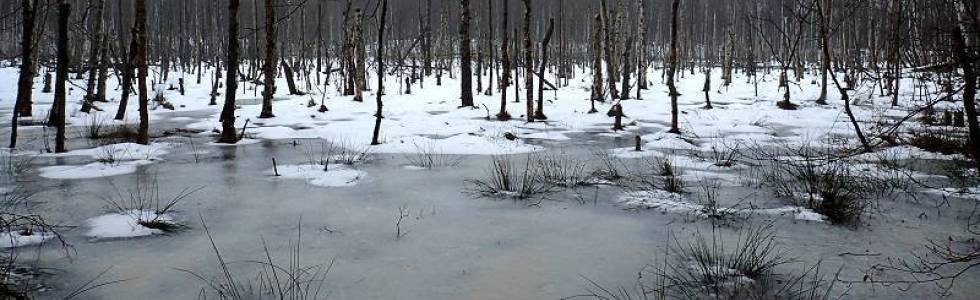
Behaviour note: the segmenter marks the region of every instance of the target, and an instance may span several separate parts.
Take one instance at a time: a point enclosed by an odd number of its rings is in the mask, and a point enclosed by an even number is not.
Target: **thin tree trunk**
[[[31,116],[32,112],[32,93],[33,79],[35,75],[35,68],[34,63],[35,51],[33,38],[34,34],[36,8],[34,0],[21,0],[23,18],[21,42],[21,60],[20,71],[18,81],[18,92],[14,108],[12,112],[12,116],[10,140],[9,148],[15,148],[17,141],[17,134],[18,118],[21,116]]]
[[[543,105],[544,101],[545,72],[548,61],[548,45],[552,37],[554,30],[554,19],[550,19],[546,34],[541,44],[541,61],[539,65],[539,70],[540,78],[539,76],[538,97],[537,108],[534,114],[534,119],[547,120],[547,117],[544,113]]]
[[[222,130],[219,142],[232,144],[237,143],[239,139],[235,127],[235,103],[238,84],[237,75],[239,68],[239,23],[238,21],[240,0],[230,0],[228,8],[228,50],[226,63],[227,67],[225,99],[220,117],[220,121],[222,124]]]
[[[632,45],[633,41],[631,36],[626,42],[623,53],[622,78],[622,88],[620,94],[620,100],[624,100],[629,99],[630,89],[630,75],[632,71],[631,68],[632,68],[631,64],[630,51],[632,49]]]
[[[459,29],[460,39],[460,48],[459,48],[461,60],[460,71],[461,69],[461,106],[466,107],[470,107],[474,106],[473,98],[471,50],[470,27],[471,18],[470,13],[470,0],[461,0],[461,19]]]
[[[526,112],[527,122],[534,122],[534,116],[533,118],[534,108],[533,76],[531,76],[533,72],[533,47],[531,39],[530,27],[531,19],[531,5],[530,0],[524,0],[524,24],[523,28],[524,44],[525,86],[526,90]]]
[[[135,33],[133,33],[130,38],[129,49],[126,53],[127,55],[122,58],[122,80],[121,93],[119,105],[115,116],[115,120],[124,120],[129,98],[132,91],[132,83],[134,75],[135,57],[137,42]]]
[[[388,2],[387,0],[381,0],[381,13],[379,18],[377,52],[376,54],[378,67],[377,73],[378,79],[378,85],[376,93],[376,98],[377,110],[375,116],[375,126],[373,132],[371,145],[380,145],[380,129],[381,125],[383,104],[382,100],[384,80],[384,73],[385,67],[383,59],[384,57],[384,33],[387,16]]]
[[[92,22],[94,23],[94,29],[91,34],[89,42],[90,48],[90,52],[86,90],[86,94],[83,101],[81,112],[88,113],[91,111],[95,97],[97,85],[97,79],[100,62],[100,54],[102,43],[101,38],[103,27],[103,22],[104,0],[94,0],[93,4],[95,12],[95,17]]]
[[[591,89],[591,95],[590,99],[591,103],[591,108],[588,113],[594,113],[598,112],[595,106],[595,101],[604,101],[605,97],[603,91],[603,83],[602,58],[601,54],[602,50],[602,21],[601,14],[596,13],[594,17],[594,24],[592,30],[593,31],[591,53],[592,51],[592,65],[593,81]]]
[[[817,0],[818,4],[818,9],[820,13],[820,24],[819,29],[821,44],[821,87],[820,94],[816,102],[818,105],[826,105],[828,78],[828,74],[830,67],[829,35],[828,30],[829,21],[832,11],[828,0]]]
[[[964,108],[967,118],[969,133],[969,145],[973,160],[976,166],[980,168],[980,124],[978,124],[975,99],[977,91],[977,75],[974,63],[975,59],[966,48],[967,43],[963,32],[959,26],[953,28],[953,47],[957,62],[960,66],[964,73],[963,102]]]
[[[671,27],[671,38],[667,77],[667,84],[671,100],[671,129],[667,132],[678,134],[680,133],[678,118],[679,113],[678,108],[677,98],[679,94],[675,86],[675,76],[677,65],[677,51],[678,29],[678,20],[679,0],[672,0]]]
[[[275,24],[276,20],[275,5],[275,0],[265,0],[265,59],[263,71],[264,83],[263,99],[261,112],[259,118],[270,118],[275,117],[272,107],[272,103],[276,88],[275,84],[276,74],[276,64],[278,61],[276,53],[276,31]]]
[[[501,91],[501,102],[500,111],[496,116],[498,120],[503,121],[511,120],[511,115],[506,111],[507,99],[507,89],[510,84],[511,66],[509,54],[509,28],[508,5],[509,1],[503,1],[502,6],[501,31],[502,35],[501,48],[501,58],[502,62],[499,86]]]
[[[140,120],[138,132],[137,143],[145,145],[149,144],[148,86],[146,81],[148,76],[147,55],[147,36],[146,27],[147,23],[146,0],[136,0],[135,5],[135,22],[134,37],[136,40],[136,45],[134,53],[136,64],[138,71],[137,82],[139,90],[139,110]]]
[[[57,59],[55,91],[53,107],[51,118],[53,124],[56,128],[56,143],[55,152],[60,153],[67,152],[66,143],[66,129],[65,118],[67,90],[66,83],[68,79],[68,69],[70,64],[69,49],[69,20],[71,12],[71,6],[67,0],[60,0],[58,7],[58,25],[56,45],[57,49]]]
[[[646,4],[647,0],[639,0],[639,34],[640,42],[638,46],[637,56],[638,58],[637,83],[637,99],[641,98],[640,90],[648,90],[647,76],[648,70],[647,38],[646,21],[647,17],[646,12]]]

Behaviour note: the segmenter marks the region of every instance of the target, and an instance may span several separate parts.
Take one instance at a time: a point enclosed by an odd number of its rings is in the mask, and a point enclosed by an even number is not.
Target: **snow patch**
[[[95,162],[84,165],[75,165],[53,166],[43,167],[39,169],[41,177],[53,179],[85,179],[107,177],[129,174],[136,172],[138,166],[151,164],[154,162],[147,160],[137,160],[133,161],[128,161],[113,163],[109,163]]]
[[[23,231],[4,232],[0,232],[0,247],[5,248],[13,248],[38,244],[42,243],[47,240],[55,236],[54,234],[46,231],[32,231],[27,234]]]
[[[145,210],[131,210],[124,213],[116,213],[108,214],[89,219],[87,222],[90,228],[86,236],[97,239],[116,238],[125,238],[140,237],[160,234],[165,233],[161,230],[147,227],[140,224],[140,220],[155,220],[165,222],[173,222],[174,218],[167,214],[158,215],[154,212]]]
[[[631,192],[626,194],[621,197],[619,202],[627,208],[635,208],[656,209],[666,213],[692,213],[699,216],[705,216],[709,208],[703,205],[687,202],[681,194],[673,193],[661,190]],[[826,220],[825,216],[806,208],[794,206],[787,206],[779,208],[761,209],[727,207],[717,208],[718,213],[743,214],[791,215],[798,220],[822,222]]]
[[[353,169],[347,165],[335,164],[328,165],[326,170],[320,165],[312,165],[306,164],[304,165],[286,165],[278,167],[279,177],[290,179],[305,179],[312,185],[324,187],[346,187],[356,185],[358,181],[365,177],[367,173],[359,170]],[[274,170],[269,170],[267,174],[274,174]]]

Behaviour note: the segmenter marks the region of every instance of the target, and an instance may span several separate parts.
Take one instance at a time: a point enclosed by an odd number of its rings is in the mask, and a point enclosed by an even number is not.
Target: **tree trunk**
[[[605,0],[600,1],[600,8],[603,22],[604,42],[605,62],[607,67],[608,83],[608,89],[612,99],[619,99],[619,94],[616,85],[617,67],[615,63],[615,50],[613,38],[614,34],[612,29],[613,23]]]
[[[137,82],[139,90],[139,110],[140,120],[138,132],[137,143],[145,145],[149,144],[148,86],[146,81],[148,76],[147,55],[147,38],[146,25],[147,21],[146,0],[136,0],[135,8],[135,27],[133,35],[136,40],[135,55],[136,67],[138,71]]]
[[[470,27],[471,18],[470,13],[470,0],[461,0],[461,17],[459,29],[460,39],[460,44],[459,48],[461,60],[460,71],[461,69],[461,106],[466,107],[470,107],[474,106],[473,98],[471,50]]]
[[[485,96],[492,96],[493,85],[494,81],[494,66],[495,68],[494,59],[494,52],[495,50],[493,44],[494,38],[493,31],[493,4],[494,0],[488,0],[488,17],[486,18],[487,30],[486,49],[488,50],[489,74],[488,86],[484,93]]]
[[[818,4],[818,9],[820,13],[819,30],[821,45],[821,87],[820,94],[816,102],[819,105],[826,105],[828,78],[828,73],[830,69],[829,35],[828,31],[829,21],[832,11],[829,5],[830,1],[824,0],[817,0]]]
[[[263,99],[261,112],[259,118],[271,118],[276,116],[273,114],[272,103],[276,88],[275,84],[276,74],[276,63],[278,62],[276,50],[276,31],[275,24],[276,20],[275,5],[275,0],[265,0],[265,60],[263,70],[264,82]],[[235,79],[226,79],[230,81]]]
[[[499,86],[501,91],[501,104],[499,113],[496,116],[499,121],[506,121],[511,119],[511,115],[506,111],[507,99],[507,89],[510,83],[510,76],[511,66],[509,54],[509,30],[508,26],[509,22],[508,12],[509,10],[508,5],[509,1],[503,1],[502,6],[501,31],[502,35],[501,48],[501,57],[502,63]]]
[[[605,97],[603,91],[603,86],[602,55],[602,19],[600,14],[596,13],[594,16],[594,24],[592,27],[592,45],[591,49],[592,55],[592,66],[593,80],[591,90],[591,95],[590,100],[591,104],[591,108],[588,113],[595,113],[599,111],[595,108],[595,101],[604,101]]]
[[[100,39],[101,39],[103,45],[100,56],[100,61],[96,89],[96,93],[94,101],[101,102],[108,102],[106,95],[106,89],[108,77],[108,69],[110,62],[110,58],[108,53],[109,45],[105,32],[104,31]]]
[[[620,94],[620,99],[622,100],[629,99],[630,89],[630,75],[632,71],[630,52],[633,41],[631,36],[627,40],[624,46],[622,65],[622,88]]]
[[[638,29],[639,31],[638,35],[640,39],[637,54],[638,59],[637,82],[637,99],[641,99],[640,90],[648,90],[647,76],[648,70],[647,38],[646,21],[647,17],[646,12],[646,4],[647,0],[639,0],[639,25]]]
[[[9,147],[12,149],[16,147],[18,119],[21,116],[31,116],[32,112],[32,93],[33,79],[35,75],[35,68],[34,63],[35,51],[33,38],[34,34],[35,20],[36,11],[35,0],[21,0],[23,18],[21,42],[21,62],[18,81],[18,91],[15,106],[12,112],[11,134]]]
[[[371,145],[380,145],[380,131],[381,121],[383,117],[382,112],[383,107],[382,96],[383,95],[384,75],[385,66],[383,60],[384,56],[384,33],[387,16],[387,0],[381,0],[381,13],[379,18],[377,52],[376,54],[378,67],[377,73],[378,79],[378,85],[376,93],[376,98],[377,110],[375,116],[375,126],[373,132]]]
[[[227,67],[225,99],[220,117],[220,121],[222,125],[221,137],[219,142],[232,144],[237,143],[239,139],[235,127],[235,103],[238,84],[237,75],[239,68],[239,23],[238,21],[240,0],[230,0],[228,8],[228,47],[226,63]]]
[[[547,120],[547,117],[544,113],[543,104],[544,106],[544,93],[545,79],[544,75],[548,61],[548,45],[552,37],[554,29],[554,19],[549,19],[549,24],[544,39],[541,44],[541,61],[539,65],[539,74],[538,97],[537,108],[534,114],[534,119]]]
[[[71,6],[67,0],[60,0],[58,7],[58,21],[56,47],[57,47],[57,58],[56,77],[54,101],[51,116],[52,123],[56,128],[56,143],[55,152],[60,153],[67,152],[65,140],[66,136],[66,129],[65,118],[67,90],[66,83],[68,79],[68,69],[70,64],[69,57],[69,20],[71,13]]]
[[[707,68],[705,74],[705,80],[704,85],[702,91],[704,93],[705,97],[706,105],[703,107],[706,109],[713,109],[713,104],[712,106],[710,98],[711,82],[711,68]]]
[[[129,50],[126,56],[122,58],[121,69],[122,67],[122,82],[120,100],[116,115],[115,116],[115,120],[124,120],[129,98],[132,91],[132,83],[134,75],[135,57],[137,42],[135,33],[130,36]]]
[[[671,129],[667,132],[678,134],[680,133],[678,118],[679,113],[678,108],[677,98],[679,94],[675,86],[675,76],[677,65],[677,51],[678,29],[678,20],[679,0],[672,0],[671,29],[671,37],[667,76],[667,84],[671,100]]]
[[[975,59],[967,49],[967,43],[965,40],[963,32],[959,26],[953,28],[953,50],[957,62],[964,72],[963,103],[967,119],[967,123],[969,131],[969,145],[974,163],[978,167],[980,167],[980,124],[978,124],[975,99],[977,90],[977,75],[974,63]],[[961,16],[961,24],[963,20]]]
[[[100,53],[102,44],[101,39],[103,27],[103,22],[104,0],[93,0],[94,13],[95,13],[93,21],[94,25],[89,41],[90,52],[86,90],[86,94],[83,101],[81,111],[88,114],[92,108],[96,93],[98,72],[100,63]]]
[[[532,75],[533,71],[533,48],[530,31],[531,29],[531,5],[530,0],[523,0],[524,4],[524,24],[523,29],[524,53],[526,100],[526,114],[527,122],[534,122],[533,112],[534,106],[533,79]]]
[[[352,26],[353,50],[354,52],[352,69],[354,82],[354,86],[353,90],[354,94],[354,101],[363,102],[363,93],[366,89],[366,70],[366,55],[363,28],[363,15],[360,9],[356,9],[354,15]]]
[[[306,95],[297,89],[294,76],[295,74],[292,68],[286,60],[282,58],[281,63],[287,82],[287,87],[289,91],[290,95]]]

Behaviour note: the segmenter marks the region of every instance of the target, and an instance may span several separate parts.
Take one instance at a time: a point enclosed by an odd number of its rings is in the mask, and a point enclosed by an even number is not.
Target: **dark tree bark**
[[[507,89],[510,83],[511,67],[508,49],[509,49],[509,30],[508,26],[509,22],[508,13],[508,1],[503,1],[502,5],[501,32],[502,36],[501,47],[501,73],[499,77],[500,82],[499,85],[501,92],[501,102],[500,111],[496,116],[499,121],[506,121],[511,119],[511,115],[506,111],[507,99]]]
[[[600,13],[602,17],[602,23],[604,42],[604,48],[606,68],[608,77],[608,91],[612,99],[619,99],[619,93],[615,83],[617,82],[616,77],[618,75],[616,61],[615,46],[613,24],[612,18],[609,11],[606,0],[602,0],[600,3]]]
[[[135,26],[133,34],[136,41],[136,45],[134,54],[136,65],[138,72],[137,79],[137,83],[139,91],[139,110],[140,120],[138,132],[137,143],[145,145],[149,144],[148,86],[146,81],[148,76],[147,55],[147,39],[146,25],[147,21],[146,0],[136,0],[135,5]]]
[[[591,108],[588,113],[594,113],[598,112],[595,106],[595,101],[604,101],[605,97],[603,91],[603,83],[602,58],[601,54],[602,50],[602,21],[600,13],[596,13],[594,17],[594,24],[592,28],[592,44],[591,48],[593,81],[592,83],[590,100],[591,104]]]
[[[367,57],[364,33],[364,29],[363,14],[360,9],[356,9],[353,22],[354,54],[354,63],[353,67],[354,77],[354,101],[363,102],[363,91],[367,91],[366,72],[366,65]]]
[[[104,0],[94,0],[93,4],[94,10],[94,17],[93,21],[94,25],[89,41],[90,47],[90,52],[86,90],[86,94],[83,101],[81,112],[88,113],[91,111],[96,94],[98,70],[100,69],[100,53],[102,45],[101,38],[102,38],[103,22]]]
[[[632,38],[628,38],[625,44],[623,53],[622,78],[622,86],[620,94],[620,99],[623,100],[629,99],[630,95],[630,83],[631,79],[630,77],[632,70],[630,52],[633,42]]]
[[[544,76],[548,59],[548,45],[552,37],[554,30],[554,19],[550,19],[546,34],[541,44],[541,61],[539,65],[539,74],[538,97],[537,108],[534,114],[534,119],[547,120],[547,117],[544,113],[543,104],[544,106],[544,92],[545,78]]]
[[[66,83],[68,79],[68,69],[70,64],[69,43],[69,20],[71,13],[71,6],[67,0],[61,0],[58,5],[58,21],[56,45],[57,53],[56,79],[54,101],[51,116],[52,125],[56,128],[56,141],[55,152],[60,153],[67,152],[66,143],[66,129],[65,118],[67,90]]]
[[[713,109],[713,104],[712,106],[710,98],[711,82],[711,68],[707,68],[705,72],[705,79],[702,91],[704,93],[705,97],[706,105],[705,103],[704,109]]]
[[[489,73],[489,79],[487,88],[484,93],[485,96],[492,96],[492,92],[494,84],[494,71],[495,63],[494,65],[495,53],[494,55],[495,50],[493,44],[494,39],[493,20],[493,4],[494,0],[488,0],[488,11],[486,21],[487,27],[487,31],[486,48],[489,55],[488,59],[490,67],[488,67]]]
[[[261,112],[259,118],[270,118],[275,117],[272,107],[272,103],[276,88],[275,84],[276,74],[276,64],[278,61],[276,51],[276,30],[275,26],[276,18],[276,12],[275,0],[265,0],[265,60],[263,69],[264,83],[263,99]]]
[[[531,4],[530,0],[523,0],[524,4],[524,27],[523,25],[524,56],[526,99],[526,114],[527,122],[534,122],[534,116],[533,118],[534,108],[533,77],[533,47],[531,39]]]
[[[637,99],[641,99],[641,90],[648,90],[647,78],[648,68],[647,39],[648,41],[646,26],[646,21],[647,17],[646,12],[646,4],[647,0],[639,0],[639,12],[638,16],[639,20],[638,36],[640,40],[638,47],[638,51],[637,56],[638,60],[637,81]]]
[[[289,91],[290,95],[305,95],[305,93],[300,91],[297,89],[294,76],[295,74],[293,69],[285,59],[281,59],[281,63],[287,82],[287,87]]]
[[[459,27],[460,41],[459,52],[460,50],[461,63],[460,67],[461,73],[461,106],[466,107],[470,107],[474,106],[473,98],[472,75],[472,68],[470,28],[471,17],[470,14],[470,0],[461,0],[461,18]]]
[[[678,134],[680,133],[678,118],[679,116],[677,98],[679,94],[675,86],[675,76],[677,65],[678,20],[679,0],[673,0],[671,7],[671,33],[670,50],[667,72],[667,84],[671,100],[671,129],[667,132]]]
[[[376,98],[377,110],[375,116],[375,126],[373,132],[371,145],[380,145],[380,131],[383,108],[382,96],[383,92],[385,66],[383,61],[384,55],[384,33],[387,16],[388,2],[387,0],[381,0],[381,13],[379,18],[378,35],[378,48],[376,56],[378,67],[377,73],[378,79],[378,87],[376,93]]]
[[[821,46],[821,64],[820,68],[821,76],[821,87],[820,94],[815,102],[819,105],[827,105],[828,76],[828,72],[830,72],[830,64],[829,33],[828,25],[830,16],[832,11],[829,6],[830,1],[826,0],[818,0],[818,8],[820,11],[819,30]]]
[[[423,34],[424,43],[423,52],[423,68],[424,76],[432,76],[432,63],[433,59],[432,50],[432,17],[431,0],[426,0],[426,4],[425,8],[426,12],[425,16]]]
[[[99,69],[96,87],[96,92],[94,101],[101,102],[108,102],[106,95],[106,90],[109,73],[108,68],[110,64],[109,49],[109,41],[104,30],[100,38],[102,44],[100,54],[100,59]]]
[[[977,91],[977,76],[975,63],[975,59],[967,49],[966,45],[967,43],[962,30],[958,26],[953,29],[953,51],[957,62],[963,70],[964,87],[963,88],[963,102],[964,108],[967,118],[967,123],[969,131],[969,145],[974,163],[977,167],[980,167],[980,124],[978,124],[976,106],[975,100]]]
[[[36,8],[34,0],[21,0],[23,22],[22,25],[21,48],[21,62],[18,81],[18,94],[12,114],[10,141],[9,148],[15,148],[17,141],[17,134],[18,118],[22,116],[30,116],[32,113],[32,93],[33,79],[35,75],[35,68],[34,63],[35,51],[33,38],[35,24]]]
[[[121,66],[122,70],[122,81],[120,101],[115,118],[115,120],[124,120],[129,98],[132,91],[132,83],[134,75],[134,69],[136,56],[135,56],[137,44],[136,34],[131,34],[129,49],[126,53],[127,54],[122,60]]]
[[[225,99],[220,117],[220,121],[222,125],[221,137],[219,142],[233,144],[239,140],[235,126],[235,103],[238,84],[237,75],[239,68],[239,24],[238,20],[240,0],[230,0],[228,8],[228,47],[226,63],[227,67]]]

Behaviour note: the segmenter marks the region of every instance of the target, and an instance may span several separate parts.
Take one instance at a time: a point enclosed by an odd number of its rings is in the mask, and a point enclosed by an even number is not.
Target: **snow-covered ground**
[[[858,228],[836,226],[811,209],[790,205],[770,192],[747,184],[752,166],[739,162],[720,164],[712,153],[735,149],[821,145],[829,136],[843,139],[848,146],[857,146],[857,139],[833,87],[825,107],[813,103],[820,91],[812,76],[791,85],[792,99],[802,107],[792,112],[775,107],[782,94],[776,87],[776,73],[760,77],[758,90],[739,73],[729,88],[716,84],[710,93],[714,109],[704,110],[703,75],[686,73],[679,79],[681,136],[667,133],[670,122],[669,99],[658,70],[651,70],[652,88],[642,92],[642,100],[623,100],[625,131],[612,131],[613,119],[605,114],[612,102],[596,103],[599,113],[588,114],[591,77],[583,73],[557,91],[545,91],[546,122],[524,122],[524,103],[513,103],[514,90],[509,90],[507,109],[515,119],[503,123],[493,118],[500,106],[498,90],[491,97],[475,92],[476,108],[459,108],[459,81],[445,77],[441,87],[430,77],[409,96],[399,91],[399,78],[388,76],[381,129],[382,145],[369,146],[375,120],[374,85],[359,104],[329,85],[324,98],[328,112],[318,112],[321,95],[289,96],[281,78],[272,118],[258,119],[261,101],[253,83],[242,83],[235,125],[249,137],[235,146],[214,144],[223,95],[216,106],[209,106],[210,74],[198,85],[188,73],[186,95],[165,88],[176,84],[179,72],[156,88],[177,108],[173,112],[157,106],[149,113],[153,144],[144,145],[89,140],[85,135],[87,125],[133,126],[138,121],[134,97],[123,121],[112,121],[118,104],[115,77],[110,77],[110,103],[96,103],[101,110],[90,115],[78,112],[83,92],[76,87],[69,96],[69,153],[41,155],[53,133],[39,126],[21,126],[21,147],[4,155],[6,161],[28,161],[24,173],[3,173],[0,190],[29,189],[46,217],[74,227],[63,234],[77,252],[69,261],[54,247],[45,247],[45,263],[66,271],[51,280],[52,291],[41,295],[50,298],[112,265],[111,276],[129,280],[92,291],[94,298],[195,298],[202,283],[173,269],[194,269],[216,275],[210,239],[203,234],[202,219],[226,259],[262,260],[263,239],[273,254],[289,254],[301,224],[304,261],[314,264],[336,260],[324,287],[336,299],[526,299],[559,298],[579,294],[587,277],[612,286],[633,284],[637,270],[666,251],[668,238],[704,228],[705,206],[693,197],[655,189],[625,190],[611,182],[551,195],[536,205],[513,201],[471,200],[464,180],[485,177],[491,156],[508,156],[519,162],[533,154],[555,154],[596,166],[601,155],[634,170],[646,170],[649,159],[669,159],[690,187],[709,181],[719,185],[720,212],[747,216],[749,222],[775,222],[778,236],[789,252],[810,263],[822,260],[832,268],[844,267],[842,274],[858,279],[879,258],[920,250],[927,238],[954,236],[976,198],[962,196],[970,187],[938,187],[923,197],[955,196],[938,212],[934,201],[882,201]],[[127,187],[149,172],[158,176],[163,198],[189,187],[206,187],[174,207],[188,222],[189,229],[168,236],[137,239],[120,238],[158,235],[163,232],[138,224],[141,217],[156,218],[146,211],[119,212],[106,208],[105,198],[118,195],[109,185]],[[880,123],[905,117],[913,107],[914,79],[903,81],[902,106],[895,107],[869,87],[858,88],[853,95],[855,116],[870,137],[880,132]],[[889,173],[875,163],[882,157],[939,166],[964,157],[931,153],[909,146],[896,146],[852,157],[855,171]],[[9,139],[10,110],[17,89],[0,89],[0,139]],[[849,297],[890,299],[906,295],[896,290],[852,285]],[[53,95],[40,93],[40,81],[35,88],[35,120],[44,120]],[[50,238],[7,232],[4,246],[23,246]],[[417,165],[419,155],[448,155],[447,163],[430,169]],[[0,68],[0,82],[12,87],[18,75],[15,68]],[[926,167],[910,173],[917,179],[945,181]],[[409,215],[400,226],[409,234],[395,238],[395,222],[405,210]],[[960,285],[963,300],[979,291],[976,285]],[[912,291],[914,297],[930,298],[932,290]],[[884,256],[841,256],[847,253],[880,253]],[[642,151],[634,151],[635,136],[640,136]],[[963,282],[978,282],[976,271]],[[921,129],[913,120],[904,129]],[[158,217],[171,222],[173,214]]]

